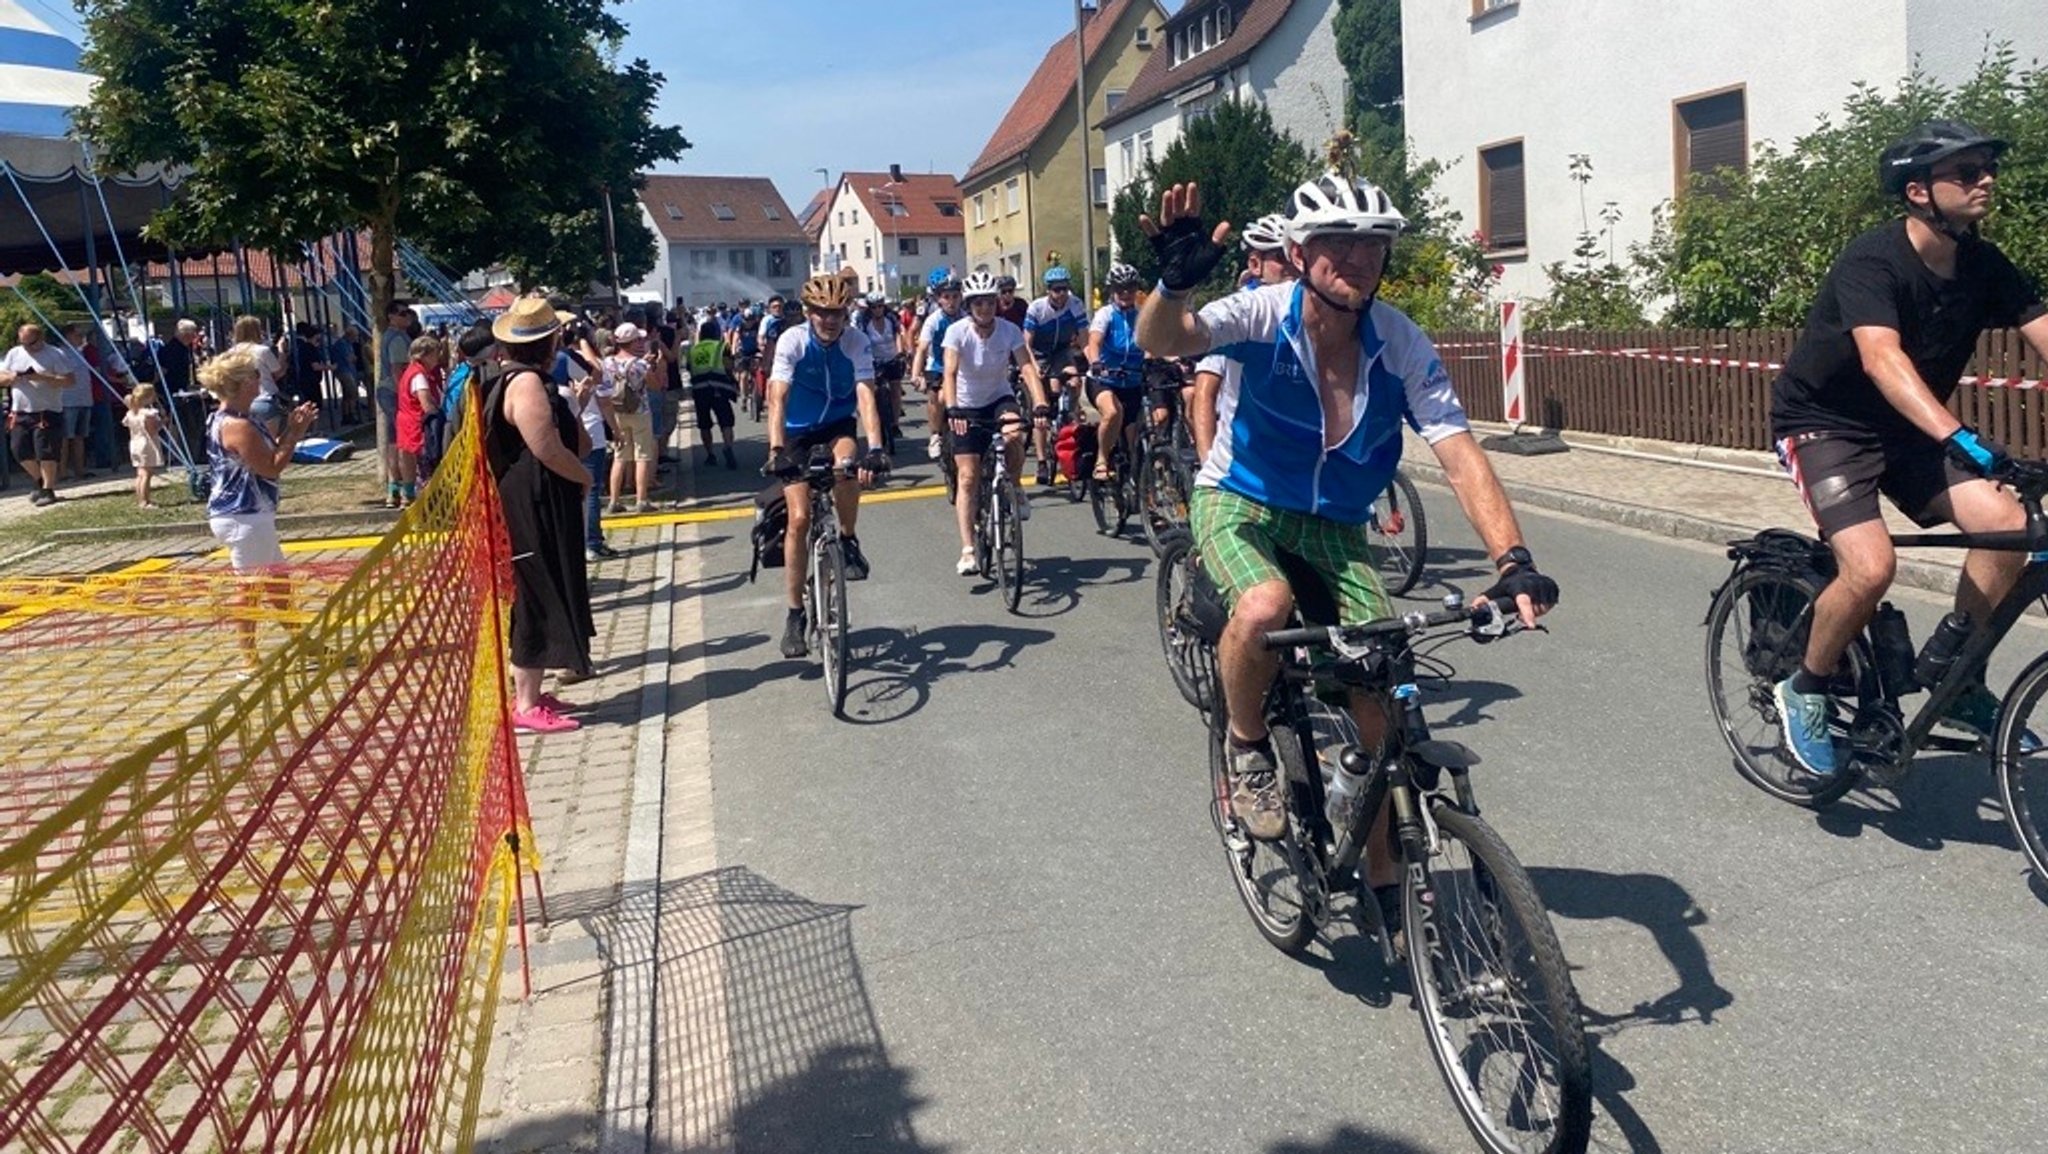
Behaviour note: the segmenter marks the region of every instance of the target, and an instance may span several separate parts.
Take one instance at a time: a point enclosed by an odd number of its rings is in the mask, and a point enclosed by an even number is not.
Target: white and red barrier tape
[[[1601,356],[1624,359],[1639,359],[1666,363],[1775,372],[1783,368],[1783,363],[1700,356],[1642,348],[1628,349],[1591,349],[1578,347],[1528,344],[1529,360],[1539,360],[1551,355],[1580,356]],[[1966,374],[1959,384],[1991,388],[2008,388],[2030,390],[2048,387],[2048,380],[2018,377],[1988,378]]]

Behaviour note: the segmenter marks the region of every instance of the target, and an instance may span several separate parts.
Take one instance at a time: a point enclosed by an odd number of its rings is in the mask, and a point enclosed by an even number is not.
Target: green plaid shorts
[[[1282,551],[1297,556],[1321,578],[1342,620],[1318,624],[1353,624],[1385,617],[1391,612],[1365,526],[1345,524],[1296,512],[1271,508],[1241,496],[1212,487],[1198,487],[1193,494],[1190,513],[1195,544],[1207,572],[1233,606],[1242,593],[1260,583],[1288,580],[1278,560]]]

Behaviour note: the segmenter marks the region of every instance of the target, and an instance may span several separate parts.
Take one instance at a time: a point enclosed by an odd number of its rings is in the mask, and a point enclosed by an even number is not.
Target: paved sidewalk
[[[1528,457],[1497,451],[1488,452],[1489,460],[1518,505],[1568,513],[1662,535],[1716,544],[1774,526],[1812,533],[1813,524],[1791,483],[1770,454],[1712,450],[1670,443],[1566,433],[1567,453]],[[1918,550],[1900,560],[1899,581],[1935,591],[1952,591],[1962,552],[1952,550]],[[1410,432],[1403,467],[1419,480],[1441,485],[1442,475],[1427,447]],[[1894,532],[1916,532],[1911,522],[1884,503],[1885,518]],[[1502,430],[1475,426],[1482,439]]]

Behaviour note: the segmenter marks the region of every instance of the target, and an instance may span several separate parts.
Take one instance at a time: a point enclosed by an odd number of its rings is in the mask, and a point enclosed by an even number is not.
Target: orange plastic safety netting
[[[151,563],[106,575],[0,583],[0,663],[15,688],[11,725],[0,733],[0,1149],[46,1151],[424,1150],[468,1145],[508,934],[533,852],[516,752],[506,718],[503,635],[509,591],[500,508],[469,421],[415,507],[356,563],[298,563],[260,579],[237,577],[220,560],[190,567]]]

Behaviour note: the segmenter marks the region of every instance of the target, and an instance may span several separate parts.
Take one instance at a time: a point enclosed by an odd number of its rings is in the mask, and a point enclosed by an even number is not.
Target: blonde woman
[[[284,557],[276,526],[280,476],[291,462],[293,450],[317,417],[317,406],[308,401],[284,415],[282,436],[274,436],[252,413],[260,399],[263,374],[255,358],[233,349],[205,365],[199,372],[200,384],[221,403],[206,425],[206,445],[212,481],[207,507],[210,530],[228,550],[233,568],[241,575],[263,575],[283,565]],[[283,581],[266,581],[260,596],[276,608],[285,608],[290,594]],[[254,619],[242,621],[242,646],[247,664],[256,664]]]

